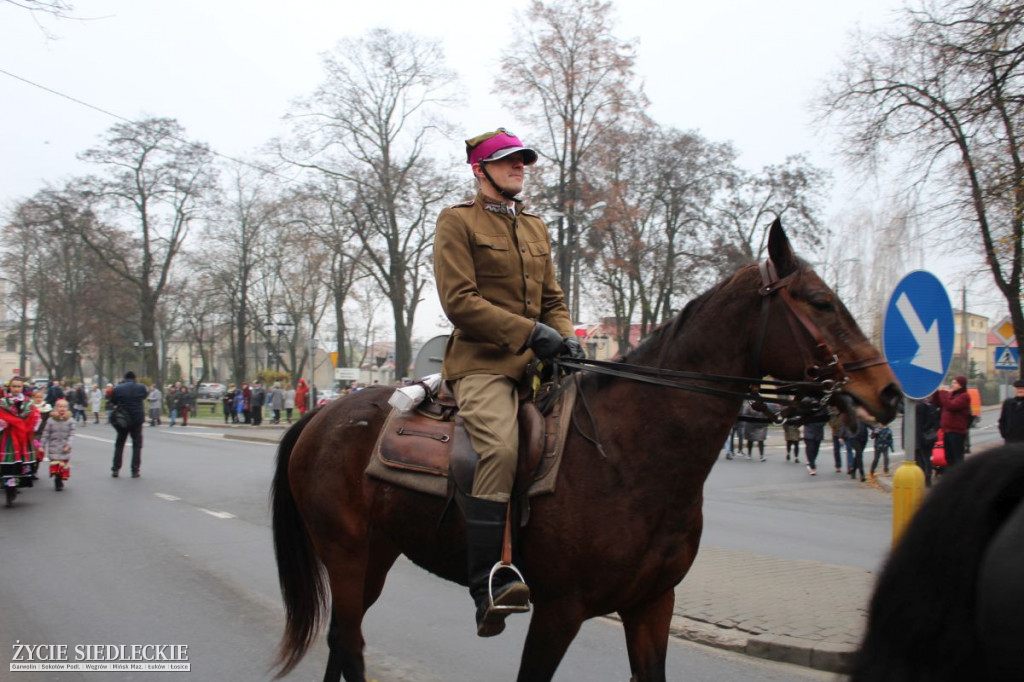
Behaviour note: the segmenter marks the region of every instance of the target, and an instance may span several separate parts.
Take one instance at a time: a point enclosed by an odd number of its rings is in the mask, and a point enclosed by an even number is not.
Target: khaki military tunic
[[[455,327],[446,349],[443,365],[444,379],[453,380],[472,374],[500,374],[518,382],[534,355],[529,351],[519,354],[538,320],[554,328],[564,337],[573,336],[573,328],[563,294],[556,280],[547,228],[539,217],[526,212],[508,214],[504,204],[491,203],[479,192],[474,200],[443,209],[438,219],[434,245],[434,267],[436,284],[444,311]]]

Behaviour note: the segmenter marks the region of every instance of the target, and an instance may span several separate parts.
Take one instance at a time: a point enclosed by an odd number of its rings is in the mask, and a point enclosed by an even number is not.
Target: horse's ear
[[[798,265],[797,259],[792,249],[788,238],[782,226],[780,218],[776,217],[769,229],[768,254],[774,265],[779,277],[784,277],[797,269]]]

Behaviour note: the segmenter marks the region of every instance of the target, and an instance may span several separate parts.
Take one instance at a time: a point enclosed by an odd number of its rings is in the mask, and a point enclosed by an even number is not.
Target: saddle
[[[405,413],[393,408],[381,430],[366,473],[379,480],[439,497],[448,497],[457,491],[469,495],[471,491],[478,459],[458,411],[454,395],[445,381],[440,390],[415,409]],[[519,443],[518,469],[512,497],[531,496],[554,492],[557,473],[569,420],[562,417],[571,414],[576,391],[574,382],[568,382],[564,388],[548,388],[552,393],[545,402],[548,408],[543,414],[532,396],[521,393],[518,413]]]

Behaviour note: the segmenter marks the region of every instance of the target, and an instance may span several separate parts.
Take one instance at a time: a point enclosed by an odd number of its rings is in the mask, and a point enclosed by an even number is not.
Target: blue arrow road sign
[[[994,349],[994,367],[996,370],[1009,371],[1019,371],[1019,349],[1015,347],[999,346]]]
[[[887,305],[883,325],[883,352],[893,372],[901,384],[905,395],[911,398],[920,399],[927,397],[939,387],[949,368],[954,344],[954,323],[951,303],[944,286],[934,275],[926,271],[914,271],[902,279],[895,288]]]

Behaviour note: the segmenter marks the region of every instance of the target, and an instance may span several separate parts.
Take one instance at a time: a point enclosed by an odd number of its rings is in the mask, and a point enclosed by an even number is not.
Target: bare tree
[[[108,131],[103,145],[84,152],[80,158],[103,167],[104,175],[92,177],[83,183],[83,194],[107,220],[91,229],[80,229],[77,234],[105,266],[136,294],[138,300],[139,330],[142,340],[155,342],[157,310],[161,299],[166,293],[173,265],[187,239],[191,224],[201,205],[215,190],[215,175],[211,164],[212,154],[205,145],[188,141],[181,126],[173,119],[154,118],[135,123],[116,124]],[[146,347],[145,366],[158,368],[157,343]]]
[[[693,295],[719,276],[723,259],[721,244],[726,241],[725,231],[714,222],[714,206],[735,176],[735,153],[730,145],[712,143],[696,133],[663,128],[649,121],[633,129],[605,133],[598,148],[600,161],[591,171],[594,193],[605,198],[606,204],[591,228],[586,250],[587,274],[603,284],[618,321],[619,352],[626,351],[632,322],[640,321],[642,335],[668,318],[679,308],[679,302]]]
[[[790,238],[810,250],[817,248],[826,229],[820,215],[821,202],[829,181],[828,172],[809,163],[803,155],[794,155],[786,158],[782,164],[767,166],[756,174],[737,168],[726,198],[716,204],[715,224],[728,231],[732,243],[747,261],[761,258],[766,250],[767,228],[776,217],[783,220]]]
[[[613,3],[600,0],[556,0],[547,3],[535,0],[518,23],[527,29],[501,59],[501,77],[495,87],[496,92],[530,104],[522,113],[535,127],[542,141],[537,151],[555,167],[541,174],[547,185],[540,193],[539,204],[557,211],[555,244],[558,278],[572,313],[579,314],[579,245],[585,237],[587,208],[599,200],[586,196],[586,167],[597,159],[593,152],[600,137],[643,109],[646,101],[638,84],[634,83],[635,46],[614,36]]]
[[[329,291],[337,336],[339,366],[354,367],[354,347],[346,342],[349,338],[346,308],[353,286],[361,278],[369,275],[362,263],[365,247],[356,233],[354,222],[350,212],[350,198],[346,193],[345,184],[337,178],[324,174],[320,178],[295,192],[287,201],[283,219],[314,237],[317,243],[309,246],[330,256],[320,264],[317,274],[319,286]],[[310,336],[315,337],[318,329],[310,327]]]
[[[43,13],[62,18],[69,18],[74,10],[73,4],[64,0],[1,0],[7,3],[34,13]]]
[[[257,313],[253,308],[252,290],[259,276],[258,266],[265,253],[268,231],[280,207],[267,174],[253,171],[248,166],[234,165],[227,172],[229,184],[222,193],[220,209],[215,219],[208,221],[203,234],[204,249],[193,256],[197,266],[208,280],[212,298],[217,300],[222,327],[230,328],[229,342],[232,380],[239,386],[249,379],[248,346]]]
[[[898,27],[890,33],[859,37],[850,59],[829,86],[819,105],[826,119],[840,123],[848,159],[863,168],[874,171],[885,152],[898,151],[910,159],[907,176],[927,200],[937,227],[984,257],[995,283],[1005,299],[1019,345],[1024,345],[1024,312],[1021,305],[1024,228],[1024,5],[994,0],[926,0],[901,12]]]
[[[46,189],[15,207],[5,246],[4,271],[8,273],[14,299],[18,301],[20,352],[27,353],[27,333],[31,328],[33,348],[51,376],[68,378],[83,376],[82,360],[100,340],[109,341],[105,333],[106,328],[116,328],[137,320],[133,303],[111,286],[111,277],[101,269],[97,259],[86,247],[79,236],[81,232],[98,230],[95,216],[72,189],[61,191]],[[108,301],[115,301],[120,314],[110,315]],[[30,309],[36,312],[30,320]],[[94,359],[99,362],[98,351]]]
[[[433,224],[440,204],[452,195],[450,175],[439,173],[424,152],[429,135],[437,129],[436,108],[450,103],[449,93],[456,77],[446,68],[439,43],[377,28],[362,38],[341,41],[332,53],[324,56],[325,82],[308,98],[296,104],[291,117],[302,145],[295,151],[297,164],[332,175],[346,185],[352,226],[365,252],[366,267],[391,300],[396,346],[396,361],[402,368],[411,364],[411,333],[416,309],[430,274],[429,251]]]
[[[37,292],[42,283],[42,272],[34,267],[38,254],[38,241],[32,231],[33,221],[23,203],[13,210],[11,220],[6,226],[7,239],[2,243],[3,251],[0,261],[2,269],[2,280],[5,285],[5,304],[14,315],[18,322],[19,371],[22,376],[26,376],[29,353],[29,331],[32,324],[31,316],[36,307],[38,300]]]

